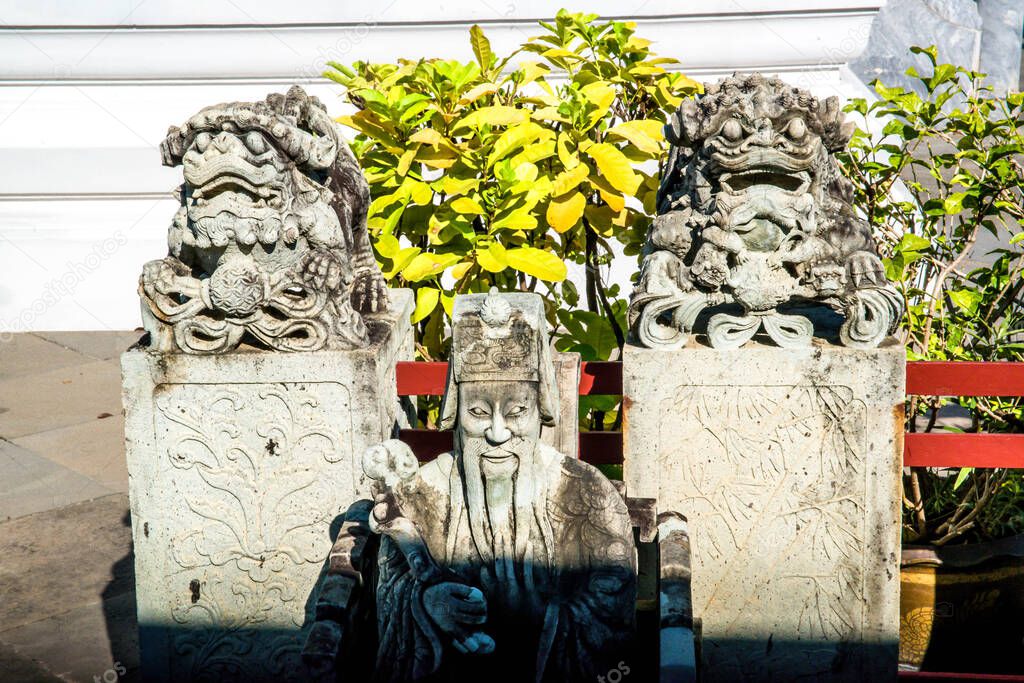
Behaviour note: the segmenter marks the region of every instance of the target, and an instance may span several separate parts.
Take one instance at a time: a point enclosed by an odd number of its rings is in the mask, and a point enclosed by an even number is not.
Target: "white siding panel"
[[[513,18],[528,19],[550,17],[559,6],[567,5],[574,10],[592,12],[611,17],[693,16],[863,9],[875,10],[885,3],[877,0],[805,0],[801,2],[782,0],[594,0],[584,3],[554,3],[544,0],[450,0],[443,2],[424,2],[420,0],[383,0],[375,5],[339,0],[308,0],[286,3],[275,0],[181,0],[175,2],[160,2],[141,0],[109,0],[101,3],[78,0],[37,0],[29,4],[23,0],[4,0],[0,5],[0,14],[7,26],[127,26],[287,24],[339,24],[364,22],[370,15],[386,23],[435,23],[439,21],[490,21]]]

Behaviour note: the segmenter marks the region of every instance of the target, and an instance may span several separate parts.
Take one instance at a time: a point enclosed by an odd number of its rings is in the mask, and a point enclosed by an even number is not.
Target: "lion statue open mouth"
[[[708,320],[708,338],[713,347],[726,348],[741,345],[763,329],[774,342],[787,347],[807,346],[814,335],[813,325],[806,317],[781,313],[778,307],[801,303],[824,305],[846,316],[838,337],[845,346],[874,347],[893,332],[902,312],[902,299],[887,281],[868,225],[851,208],[851,184],[841,175],[833,153],[844,148],[853,133],[853,123],[845,123],[836,97],[822,101],[773,77],[735,75],[707,87],[703,95],[683,101],[665,129],[672,147],[658,195],[658,214],[649,232],[639,280],[630,303],[630,323],[636,340],[650,348],[673,348],[686,344],[698,316],[704,309],[729,304],[742,308],[743,316],[717,313]]]
[[[220,353],[237,347],[244,339],[281,351],[362,347],[368,342],[363,316],[387,309],[386,286],[371,250],[366,223],[370,192],[361,170],[320,101],[294,86],[286,95],[270,94],[264,101],[228,103],[205,108],[180,127],[172,127],[161,147],[165,165],[183,167],[184,183],[178,191],[181,203],[168,234],[169,257],[146,264],[140,282],[144,321],[155,349],[193,353]]]

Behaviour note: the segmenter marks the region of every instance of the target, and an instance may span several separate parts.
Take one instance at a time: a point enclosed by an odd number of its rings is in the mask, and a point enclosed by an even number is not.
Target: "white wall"
[[[140,324],[135,288],[142,262],[165,255],[164,235],[175,206],[168,193],[179,183],[180,170],[161,167],[158,146],[170,124],[179,124],[199,108],[215,102],[256,99],[298,81],[342,114],[339,88],[317,78],[325,61],[392,60],[398,57],[438,56],[471,59],[467,27],[480,22],[498,53],[509,51],[535,33],[535,19],[552,16],[558,5],[531,0],[488,0],[344,2],[340,0],[178,0],[93,0],[0,1],[0,331],[131,328]],[[638,21],[638,33],[653,40],[658,53],[682,60],[681,70],[696,78],[713,79],[738,69],[772,72],[822,95],[865,96],[866,90],[844,66],[864,48],[872,19],[885,0],[711,0],[704,2],[657,0],[589,0],[569,7]]]

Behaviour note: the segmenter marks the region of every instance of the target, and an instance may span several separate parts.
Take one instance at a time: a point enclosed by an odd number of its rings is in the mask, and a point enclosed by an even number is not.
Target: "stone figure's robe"
[[[609,481],[596,469],[538,442],[532,455],[518,459],[512,506],[512,534],[493,531],[481,487],[471,483],[482,480],[479,460],[444,454],[395,488],[402,513],[415,523],[446,579],[479,588],[487,599],[487,622],[468,631],[483,631],[495,639],[495,651],[487,655],[460,654],[424,611],[422,586],[390,539],[382,539],[377,594],[379,637],[376,678],[383,681],[595,681],[629,656],[636,601],[636,558],[631,526],[624,501]]]

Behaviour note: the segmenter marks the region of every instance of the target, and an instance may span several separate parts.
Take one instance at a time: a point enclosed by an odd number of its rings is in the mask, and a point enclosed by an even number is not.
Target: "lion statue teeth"
[[[788,347],[809,346],[815,333],[812,322],[793,308],[825,305],[846,317],[838,333],[840,344],[871,348],[893,333],[903,310],[902,299],[887,279],[868,225],[851,207],[852,186],[841,174],[833,153],[844,149],[855,128],[845,120],[835,97],[821,101],[807,92],[755,73],[730,77],[707,87],[703,95],[684,100],[665,128],[671,147],[658,195],[658,214],[649,231],[638,282],[631,299],[629,315],[634,340],[651,348],[679,348],[688,342],[699,314],[714,307],[707,326],[708,341],[717,349],[740,346],[762,330],[777,344]]]
[[[386,285],[371,249],[366,222],[370,191],[358,165],[323,105],[296,85],[285,95],[274,93],[262,101],[226,103],[205,108],[180,127],[171,127],[161,147],[164,165],[183,167],[184,182],[178,194],[181,203],[168,232],[169,256],[145,265],[139,286],[145,324],[154,350],[204,354],[228,352],[245,341],[282,351],[359,348],[369,343],[363,315],[383,312],[388,306]]]

